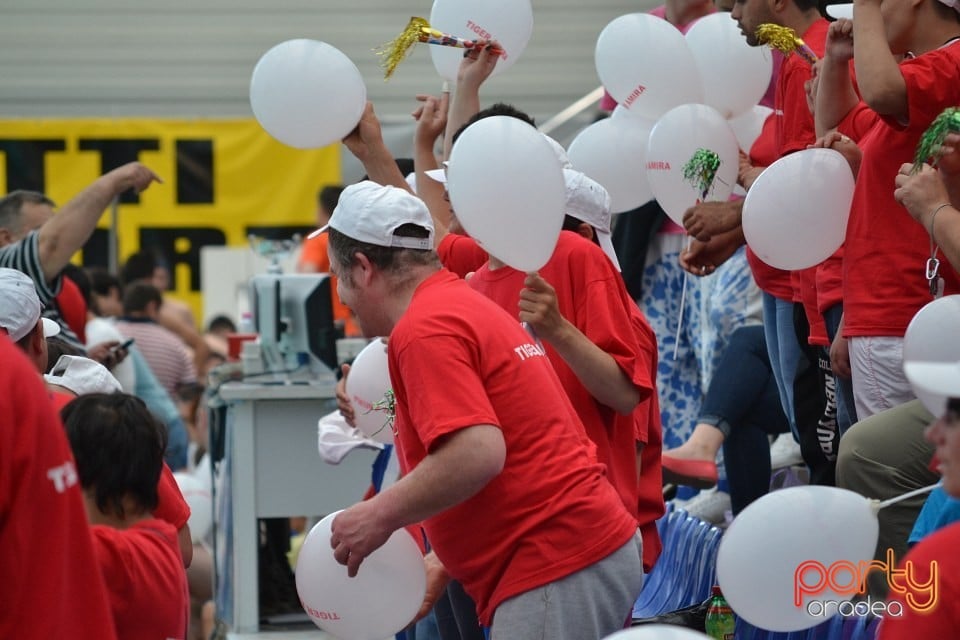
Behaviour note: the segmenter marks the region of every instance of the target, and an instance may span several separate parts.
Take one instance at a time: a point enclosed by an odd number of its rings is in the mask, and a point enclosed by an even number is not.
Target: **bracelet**
[[[935,241],[934,231],[935,219],[936,215],[943,209],[952,205],[949,203],[943,203],[936,207],[933,211],[931,215],[931,220],[929,232],[932,241]]]

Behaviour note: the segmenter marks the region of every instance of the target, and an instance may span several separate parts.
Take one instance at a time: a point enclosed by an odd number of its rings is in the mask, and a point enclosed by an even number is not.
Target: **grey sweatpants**
[[[641,590],[643,578],[641,537],[638,532],[625,545],[602,560],[564,578],[530,590],[502,602],[495,611],[491,628],[491,640],[599,640],[623,628],[631,613],[633,605]]]

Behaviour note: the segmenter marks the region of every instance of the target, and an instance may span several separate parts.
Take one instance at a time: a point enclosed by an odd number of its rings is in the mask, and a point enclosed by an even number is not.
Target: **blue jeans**
[[[841,436],[857,421],[857,417],[851,379],[834,375],[837,392],[837,418],[839,430]],[[836,336],[843,313],[842,304],[837,304],[823,313],[828,337],[832,344]]]
[[[790,427],[781,405],[780,393],[769,358],[764,338],[765,330],[759,326],[744,326],[734,331],[721,358],[718,370],[721,374],[713,377],[704,402],[700,422],[714,425],[725,434],[723,449],[732,510],[736,514],[768,491],[771,472],[768,435],[788,432]]]
[[[799,436],[794,409],[794,379],[802,354],[801,347],[797,339],[793,320],[794,302],[779,299],[769,293],[763,292],[763,318],[764,336],[770,364],[779,394],[782,409],[788,420],[790,430],[795,438],[799,442]]]

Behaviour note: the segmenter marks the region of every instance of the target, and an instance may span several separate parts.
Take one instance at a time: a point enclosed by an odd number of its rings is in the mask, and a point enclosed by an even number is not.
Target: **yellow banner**
[[[314,228],[317,189],[341,181],[339,145],[316,150],[295,150],[272,139],[254,119],[218,120],[123,119],[78,119],[0,120],[0,194],[19,188],[42,191],[58,204],[64,203],[105,172],[128,161],[139,160],[163,178],[164,184],[154,185],[137,197],[127,193],[118,204],[118,257],[121,265],[126,257],[142,248],[159,252],[171,266],[176,297],[190,303],[198,320],[203,316],[200,289],[200,247],[210,245],[245,246],[248,232],[275,238],[289,238],[294,232]],[[99,228],[78,259],[84,265],[108,265],[107,231],[112,216],[108,210],[101,219]]]

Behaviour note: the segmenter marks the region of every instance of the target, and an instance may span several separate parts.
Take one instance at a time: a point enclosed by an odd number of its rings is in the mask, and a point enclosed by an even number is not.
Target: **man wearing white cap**
[[[13,342],[24,351],[40,373],[47,370],[47,347],[46,338],[59,334],[60,330],[57,323],[49,319],[41,317],[42,308],[33,280],[21,271],[0,267],[0,330],[6,333]]]
[[[331,269],[339,279],[339,295],[355,311],[365,335],[389,336],[388,359],[395,396],[395,440],[404,477],[387,490],[342,512],[333,522],[331,541],[336,559],[355,575],[364,559],[400,527],[422,523],[436,556],[475,600],[481,622],[492,625],[492,639],[604,637],[622,627],[640,587],[642,572],[635,518],[628,513],[604,475],[544,353],[512,317],[442,268],[433,247],[433,224],[424,202],[403,190],[366,182],[346,188],[329,224]]]

